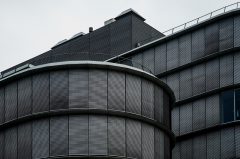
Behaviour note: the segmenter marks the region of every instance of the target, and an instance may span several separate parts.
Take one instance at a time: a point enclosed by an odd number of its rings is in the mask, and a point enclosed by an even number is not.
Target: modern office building
[[[0,80],[1,92],[1,142],[0,153],[4,159],[13,158],[39,158],[56,157],[65,158],[69,156],[78,158],[95,157],[109,158],[166,159],[170,158],[177,159],[225,159],[240,158],[240,88],[240,18],[240,3],[236,3],[215,11],[162,33],[157,31],[145,23],[143,17],[131,9],[123,12],[115,18],[105,22],[105,26],[93,32],[91,27],[88,34],[79,33],[71,39],[60,42],[49,51],[36,57],[2,72],[2,76]],[[175,94],[176,101],[173,106],[174,98],[168,85]],[[175,139],[170,131],[170,126],[175,135]],[[169,114],[171,110],[171,121]]]

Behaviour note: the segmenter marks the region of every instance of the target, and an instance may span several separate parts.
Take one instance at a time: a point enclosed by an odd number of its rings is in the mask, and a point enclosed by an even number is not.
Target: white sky
[[[0,71],[4,70],[19,63],[38,55],[48,50],[59,41],[68,38],[81,31],[87,33],[90,26],[91,26],[95,29],[103,26],[104,21],[115,17],[123,11],[131,7],[146,19],[146,22],[160,31],[164,31],[198,17],[221,7],[237,2],[237,0],[0,0]]]

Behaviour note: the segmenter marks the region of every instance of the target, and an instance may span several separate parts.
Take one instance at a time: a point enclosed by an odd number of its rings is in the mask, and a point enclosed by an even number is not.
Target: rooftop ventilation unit
[[[105,26],[112,23],[116,21],[114,18],[112,18],[104,22],[104,24]]]
[[[67,41],[69,40],[65,39],[61,41],[60,41],[55,45],[51,48],[53,48],[66,42]]]
[[[81,32],[78,33],[74,35],[69,39],[71,39],[85,35],[85,33]]]
[[[117,20],[122,17],[130,13],[132,13],[136,15],[144,21],[145,21],[145,17],[144,19],[141,15],[131,8],[126,10],[122,12],[121,13],[121,14],[114,18]]]
[[[16,67],[16,72],[29,68],[33,67],[34,66],[30,64],[26,64],[22,66],[21,66],[17,68]]]

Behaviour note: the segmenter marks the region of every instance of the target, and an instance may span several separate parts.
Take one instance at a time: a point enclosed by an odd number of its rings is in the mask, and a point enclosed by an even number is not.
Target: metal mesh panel
[[[32,124],[33,128],[33,132],[32,132],[33,137],[32,146],[32,157],[35,158],[41,158],[48,157],[49,155],[49,121],[48,119],[44,119],[42,120],[36,121]]]
[[[173,74],[167,77],[167,83],[169,86],[173,91],[175,95],[176,100],[179,100],[179,73],[175,73],[177,74]]]
[[[4,155],[4,159],[17,159],[17,128],[12,128],[5,131],[5,140]]]
[[[201,30],[198,30],[192,33],[192,60],[195,60],[204,56],[205,52],[205,38],[204,29],[199,29]]]
[[[111,71],[112,72],[108,72],[108,109],[121,110],[125,110],[125,74],[119,72],[115,72]]]
[[[206,49],[206,54],[209,54],[217,52],[219,49],[219,29],[218,24],[214,24],[207,26],[205,29],[205,35],[206,45],[205,43]]]
[[[5,144],[4,141],[4,132],[0,132],[0,145],[3,145],[3,146],[0,147],[0,158],[4,158],[4,144]]]
[[[50,119],[50,155],[53,156],[64,155],[68,155],[68,117],[54,117]]]
[[[68,108],[68,78],[68,72],[66,71],[57,71],[55,72],[51,72],[50,75],[50,109],[52,110]]]
[[[142,115],[143,115],[150,118],[154,118],[154,87],[153,83],[146,80],[142,80]]]
[[[205,103],[205,99],[199,99],[201,100],[194,101],[193,104],[193,130],[196,130],[205,128],[206,118],[206,112]]]
[[[205,92],[205,64],[201,64],[199,65],[198,65],[192,68],[192,81],[193,87],[192,85],[193,89],[193,95],[195,95]]]
[[[206,159],[206,136],[204,135],[200,135],[202,136],[198,136],[194,138],[193,139],[193,158],[196,159]]]
[[[180,99],[184,99],[190,97],[192,94],[192,80],[191,69],[187,69],[180,72]]]
[[[5,107],[4,92],[4,88],[0,88],[0,123],[3,123],[4,121]]]
[[[191,132],[192,130],[192,104],[190,104],[192,103],[180,106],[180,134],[185,134],[183,133]]]
[[[90,108],[107,109],[107,73],[106,71],[96,70],[90,70],[89,75],[89,106]]]
[[[193,159],[192,148],[192,139],[188,139],[183,141],[179,144],[181,145],[180,147],[181,155],[181,159]]]
[[[172,130],[177,137],[179,134],[180,124],[179,126],[180,122],[179,124],[180,116],[179,107],[175,107],[173,108],[171,113],[172,117],[171,119],[172,123],[171,126],[172,124]]]
[[[171,111],[170,109],[169,111],[170,107],[169,101],[170,103],[169,95],[165,92],[163,92],[163,107],[164,105],[163,109],[163,113],[164,123],[169,129],[171,128],[170,123],[171,125],[170,117],[171,119]]]
[[[160,87],[156,86],[154,88],[154,119],[157,120],[157,121],[162,123],[163,121],[163,99],[162,101],[163,97],[163,91]]]
[[[151,126],[146,124],[142,124],[142,159],[154,159],[154,128]],[[164,145],[167,147],[168,147],[168,145]]]
[[[18,82],[18,117],[25,116],[23,115],[31,114],[32,108],[32,82],[31,78],[26,78]]]
[[[131,120],[127,120],[126,123],[126,134],[127,150],[127,157],[138,158],[140,159],[141,157],[141,123]]]
[[[180,66],[191,62],[191,34],[186,34],[188,35],[185,35],[179,38],[179,46]]]
[[[155,148],[154,152],[155,151],[154,155],[155,159],[159,159],[160,157],[160,159],[164,158],[164,145],[163,147],[164,143],[164,136],[163,132],[162,132],[158,129],[153,130],[155,131],[154,137],[155,139],[154,150]]]
[[[240,52],[236,53],[234,55],[234,84],[240,83]]]
[[[125,127],[125,119],[114,117],[108,117],[108,149],[109,155],[115,155],[122,156],[126,156],[126,150]]]
[[[155,75],[157,75],[165,71],[166,71],[167,64],[166,61],[167,63],[166,56],[166,44],[162,44],[162,45],[155,47]]]
[[[214,59],[216,60],[208,61],[206,64],[206,90],[210,90],[214,89],[219,88],[219,59]]]
[[[234,16],[234,47],[239,47],[240,45],[240,16],[236,16],[235,18]]]
[[[172,159],[180,159],[181,155],[180,154],[180,143],[176,143],[172,151]]]
[[[32,127],[31,123],[25,123],[27,124],[23,124],[19,126],[18,127],[18,138],[17,136],[18,144],[18,158],[21,159],[31,159],[32,157],[32,151],[31,153],[32,147]]]
[[[103,116],[89,116],[89,154],[92,155],[107,155],[107,117]]]
[[[229,18],[224,20],[219,23],[219,47],[220,51],[223,50],[228,49],[233,47],[233,18]]]
[[[73,70],[69,71],[69,108],[87,108],[88,106],[88,70]]]
[[[235,127],[235,140],[234,138],[235,142],[235,146],[236,154],[236,158],[239,158],[240,156],[240,126],[238,125],[236,126]]]
[[[234,128],[228,128],[221,130],[221,158],[225,159],[230,158],[235,158],[234,136]]]
[[[154,72],[154,49],[150,49],[148,50],[143,52],[143,66],[145,67],[142,69],[148,72],[153,74]]]
[[[5,121],[10,121],[8,120],[16,119],[17,117],[17,83],[12,83],[8,85],[5,88]]]
[[[176,39],[174,40],[173,40],[167,43],[167,70],[168,70],[178,67],[179,63],[179,56],[178,53],[179,55],[178,51],[179,53],[178,46],[178,40]]]
[[[40,74],[33,76],[33,107],[32,109],[33,113],[45,111],[48,111],[49,109],[49,74],[47,73],[43,73],[45,74]]]
[[[126,111],[134,113],[141,114],[141,79],[135,76],[129,75],[127,75],[126,78]]]
[[[219,95],[213,95],[215,96],[211,96],[207,98],[206,99],[206,127],[208,127],[218,124],[220,121],[220,112],[219,99]]]
[[[228,56],[224,56],[220,58],[220,87],[225,87],[223,86],[231,85],[233,82],[233,55],[226,55]]]
[[[212,132],[207,134],[207,158],[210,159],[219,159],[220,157],[220,141],[221,143],[220,136],[220,131],[215,131],[217,132]]]
[[[143,54],[141,53],[139,53],[132,56],[132,66],[140,69],[143,69],[142,64],[143,66]]]
[[[70,116],[69,119],[69,154],[72,155],[87,155],[88,153],[88,132],[89,128],[88,119],[89,121],[88,116],[82,116],[84,115],[79,116],[75,115],[77,116]]]

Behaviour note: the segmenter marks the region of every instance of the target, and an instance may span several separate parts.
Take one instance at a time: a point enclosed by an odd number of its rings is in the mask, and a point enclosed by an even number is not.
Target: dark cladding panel
[[[143,54],[141,53],[139,53],[132,56],[132,66],[140,69],[143,69]]]
[[[32,110],[32,79],[30,78],[26,78],[21,80],[18,82],[18,117],[21,117],[26,115],[31,114]]]
[[[220,132],[218,131],[214,132],[211,132],[207,134],[207,158],[210,159],[219,159],[220,157],[220,142],[221,144],[220,136]]]
[[[220,58],[220,87],[229,86],[227,85],[232,85],[233,83],[233,75],[234,77],[233,72],[234,72],[233,69],[234,65],[233,67],[233,55],[227,55]]]
[[[219,71],[220,73],[219,66],[219,59],[215,59],[211,61],[208,61],[206,64],[206,89],[207,91],[212,90],[218,88],[219,88]]]
[[[219,99],[219,95],[213,95],[215,96],[211,96],[207,98],[206,99],[206,127],[214,126],[215,125],[219,123],[220,121],[220,112]]]
[[[155,133],[154,136],[155,140],[154,147],[155,150],[153,151],[155,152],[154,156],[156,159],[160,158],[160,159],[164,158],[164,145],[163,147],[164,143],[164,133],[158,129],[155,128],[154,133]]]
[[[235,128],[235,137],[234,141],[235,139],[235,144],[236,158],[239,158],[240,156],[240,126],[238,125],[236,125]]]
[[[32,125],[32,129],[33,129],[32,133],[33,137],[32,146],[32,157],[35,158],[44,158],[49,156],[49,120],[47,119],[41,119],[43,120],[35,121]]]
[[[87,108],[88,106],[88,70],[73,70],[69,71],[69,108]]]
[[[76,116],[70,116],[69,119],[69,155],[88,155],[88,132],[89,125],[88,124],[88,118],[87,114],[86,116],[74,115]]]
[[[108,109],[119,110],[124,111],[125,109],[125,74],[123,73],[111,71],[112,72],[108,72]]]
[[[234,139],[234,128],[225,128],[227,129],[222,129],[221,132],[221,158],[225,159],[226,158],[235,158],[235,147],[234,142],[235,144]]]
[[[32,151],[31,153],[32,147],[32,127],[31,123],[27,123],[25,124],[19,125],[18,128],[18,159],[31,159],[32,157]]]
[[[169,147],[171,147],[170,142],[169,135],[168,137],[165,133],[164,138],[164,147],[165,145],[164,152],[164,158],[168,159],[169,158],[170,159],[171,157],[172,151],[171,153],[172,149]]]
[[[172,151],[172,159],[180,159],[181,155],[180,154],[180,143],[178,143],[180,142],[176,143]]]
[[[157,46],[155,48],[155,73],[153,74],[157,75],[161,73],[166,71],[167,69],[167,62],[166,55],[167,57],[166,52],[166,44],[161,44],[163,45]]]
[[[64,109],[68,108],[68,71],[55,71],[50,73],[50,108],[51,110]]]
[[[4,92],[4,88],[0,88],[0,124],[4,122],[5,107]],[[1,159],[1,155],[0,157]]]
[[[193,130],[197,130],[205,128],[206,118],[206,112],[205,103],[205,99],[199,99],[201,100],[194,101],[193,104]]]
[[[50,156],[57,156],[64,155],[68,155],[68,117],[54,117],[50,119]]]
[[[167,83],[169,86],[173,91],[175,95],[176,100],[178,101],[179,99],[179,82],[180,84],[179,79],[179,73],[174,73],[176,74],[173,74],[167,77]]]
[[[179,107],[174,107],[172,110],[171,115],[173,116],[171,117],[172,123],[172,129],[173,133],[177,136],[179,135],[179,131],[180,125],[179,126],[180,122],[179,124],[180,117],[179,119],[180,116]]]
[[[189,34],[185,35],[179,38],[179,46],[180,66],[191,62],[191,36],[192,35]]]
[[[5,131],[5,139],[4,154],[4,159],[17,159],[18,152],[17,151],[17,128],[11,128]]]
[[[125,119],[114,117],[108,117],[108,149],[109,155],[115,155],[122,156],[126,156],[126,150],[125,127]]]
[[[179,56],[178,43],[178,39],[174,39],[176,40],[173,40],[167,43],[167,70],[170,70],[179,66]]]
[[[127,120],[126,123],[126,134],[127,150],[127,157],[136,158],[141,158],[141,123],[131,120]]]
[[[39,112],[48,111],[49,109],[49,73],[41,73],[43,74],[34,75],[33,78],[33,108],[32,112],[35,113]]]
[[[150,118],[154,118],[154,86],[152,82],[146,80],[142,80],[142,115],[147,117]]]
[[[236,16],[235,18],[234,16],[234,47],[239,47],[240,45],[240,16]]]
[[[219,28],[218,24],[214,24],[207,26],[205,29],[205,35],[206,45],[205,43],[206,49],[206,53],[207,55],[210,54],[217,52],[218,52],[219,48]]]
[[[89,116],[89,154],[92,155],[107,155],[108,151],[107,146],[107,117],[103,116]]]
[[[188,139],[183,141],[179,144],[181,145],[180,148],[181,154],[180,152],[181,156],[181,159],[193,159],[193,155],[192,152],[193,150],[192,139]]]
[[[205,52],[205,38],[204,29],[199,29],[201,30],[198,30],[192,33],[192,61],[193,61],[200,58],[204,56]]]
[[[89,55],[87,54],[80,54],[83,53],[88,53],[90,48],[89,45],[89,34],[85,34],[87,35],[77,37],[77,38],[71,40],[71,42],[69,42],[69,52],[75,55],[77,55],[78,59],[87,60],[86,55]],[[76,58],[75,60],[77,60]]]
[[[5,132],[1,132],[0,135],[0,145],[3,145],[3,146],[0,147],[0,158],[4,158],[4,133]]]
[[[161,123],[163,123],[163,112],[164,114],[163,109],[164,105],[162,104],[164,104],[162,98],[163,100],[163,91],[160,87],[156,86],[154,86],[154,119]]]
[[[236,53],[234,55],[234,84],[240,83],[240,52]]]
[[[184,99],[192,96],[192,78],[191,69],[187,69],[180,72],[180,99]]]
[[[151,126],[146,124],[142,124],[142,159],[154,159],[154,127]],[[166,145],[165,145],[166,147],[168,146]]]
[[[126,111],[138,114],[141,114],[141,79],[135,76],[134,76],[127,74],[126,77]]]
[[[7,121],[12,120],[17,118],[17,83],[10,83],[12,84],[8,84],[5,88],[5,121]]]
[[[170,105],[170,100],[169,95],[165,92],[163,92],[163,107],[164,105],[163,110],[163,115],[164,121],[163,123],[169,128],[171,128],[170,123],[171,125],[170,117],[171,119],[171,110],[169,110],[171,106]]]
[[[192,69],[192,80],[193,88],[192,92],[193,90],[193,95],[195,95],[205,92],[205,64],[199,64],[201,65],[194,66]]]
[[[200,135],[202,136],[198,136],[194,138],[193,139],[193,158],[196,159],[206,159],[206,136],[204,135]]]
[[[143,52],[143,70],[150,73],[154,74],[154,49],[152,48],[153,49],[149,49]]]
[[[229,19],[222,20],[219,24],[219,47],[220,51],[228,49],[233,47],[233,18],[227,18]]]
[[[183,134],[188,133],[186,132],[191,132],[192,130],[192,104],[190,104],[192,103],[180,106],[180,135]]]
[[[90,70],[89,75],[89,106],[90,108],[103,109],[107,109],[107,72],[102,70]]]

